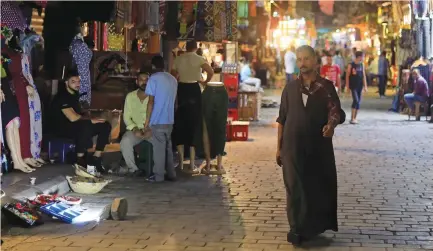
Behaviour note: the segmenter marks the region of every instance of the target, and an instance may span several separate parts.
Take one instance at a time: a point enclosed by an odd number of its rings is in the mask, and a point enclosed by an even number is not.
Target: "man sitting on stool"
[[[88,164],[95,166],[98,172],[103,173],[106,171],[102,164],[101,155],[109,141],[109,137],[111,130],[111,125],[103,119],[99,118],[92,119],[88,114],[82,114],[79,100],[80,78],[77,70],[69,72],[66,78],[65,88],[57,93],[52,102],[53,132],[56,136],[75,140],[75,148],[77,155],[77,164],[85,168],[86,168]],[[95,151],[90,163],[87,163],[85,154],[89,148],[93,147],[92,137],[97,135],[97,142]]]
[[[252,68],[252,64],[248,62],[247,62],[242,66],[241,70],[240,75],[241,84],[245,84],[253,86],[258,90],[256,91],[260,91],[261,84],[261,80],[259,78],[251,77],[255,75],[254,69],[253,71]]]
[[[135,162],[134,146],[139,144],[146,139],[144,130],[143,130],[147,112],[148,96],[145,92],[147,83],[149,77],[149,73],[140,73],[137,79],[137,83],[138,89],[129,93],[126,98],[123,113],[123,117],[127,130],[123,136],[120,143],[121,149],[122,154],[128,168],[128,172],[131,173],[137,172],[139,170]]]
[[[420,120],[420,118],[419,109],[415,110],[415,102],[419,102],[423,103],[427,101],[429,96],[429,90],[427,82],[421,75],[419,69],[414,69],[412,72],[412,76],[414,80],[413,89],[413,93],[409,93],[404,95],[404,98],[408,106],[411,110],[410,112],[416,111],[415,112],[416,120]],[[426,107],[423,109],[427,109]]]

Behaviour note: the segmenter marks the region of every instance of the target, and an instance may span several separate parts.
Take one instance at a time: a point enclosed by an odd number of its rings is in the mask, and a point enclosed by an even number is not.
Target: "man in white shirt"
[[[287,50],[286,54],[285,52],[284,60],[286,75],[286,83],[288,83],[293,80],[294,80],[294,75],[295,71],[296,61],[295,47],[293,46],[291,46],[290,50]]]

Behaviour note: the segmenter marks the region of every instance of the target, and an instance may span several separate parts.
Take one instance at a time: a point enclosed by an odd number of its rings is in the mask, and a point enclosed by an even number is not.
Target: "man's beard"
[[[146,89],[146,85],[142,85],[144,86],[138,86],[138,89],[142,91],[145,91]]]

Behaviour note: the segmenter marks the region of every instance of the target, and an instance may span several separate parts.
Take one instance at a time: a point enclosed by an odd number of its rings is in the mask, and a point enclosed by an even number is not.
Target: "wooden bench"
[[[416,101],[414,103],[415,107],[415,111],[409,110],[408,115],[408,119],[409,121],[413,112],[415,113],[416,120],[420,120],[421,115],[422,116],[420,112],[421,112],[421,107],[424,113],[425,119],[427,122],[428,118],[428,106],[429,102],[428,101],[424,102]]]

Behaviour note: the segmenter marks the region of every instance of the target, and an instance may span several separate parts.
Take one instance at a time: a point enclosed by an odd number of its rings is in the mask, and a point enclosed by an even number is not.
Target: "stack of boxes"
[[[225,86],[228,93],[229,100],[228,109],[228,118],[226,130],[226,135],[227,141],[244,141],[248,140],[248,130],[249,122],[239,122],[239,115],[238,108],[239,104],[238,98],[239,76],[236,72],[225,72],[223,75],[223,81]]]

